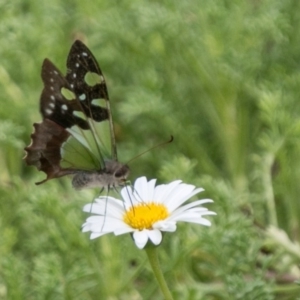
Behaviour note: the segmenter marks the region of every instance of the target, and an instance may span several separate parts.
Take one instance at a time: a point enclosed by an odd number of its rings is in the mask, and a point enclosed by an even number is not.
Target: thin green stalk
[[[154,274],[156,278],[162,292],[165,298],[165,300],[173,300],[172,294],[171,293],[168,287],[162,272],[159,262],[157,252],[157,247],[152,246],[148,245],[145,249],[151,266]]]
[[[273,189],[272,177],[271,172],[272,166],[274,162],[274,155],[270,153],[264,156],[264,171],[263,182],[265,190],[265,195],[267,206],[269,219],[269,223],[276,227],[278,226],[276,211],[275,201]]]

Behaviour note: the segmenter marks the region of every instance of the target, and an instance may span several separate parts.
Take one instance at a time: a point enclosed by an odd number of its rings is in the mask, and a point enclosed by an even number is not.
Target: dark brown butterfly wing
[[[107,88],[103,74],[94,56],[88,48],[80,41],[75,41],[70,51],[67,62],[67,73],[66,78],[70,85],[71,90],[78,96],[78,98],[83,105],[84,112],[89,117],[98,122],[105,120],[109,121],[110,134],[111,140],[111,158],[117,161],[117,151],[112,116]],[[90,86],[87,82],[85,77],[89,73],[93,73],[99,75],[100,83]],[[99,107],[92,104],[93,99],[105,99],[105,114]]]
[[[54,122],[48,119],[44,119],[41,123],[35,123],[34,126],[35,132],[31,135],[32,143],[27,147],[25,149],[27,153],[25,158],[26,164],[36,166],[38,170],[45,172],[47,175],[46,179],[35,184],[40,184],[50,179],[60,177],[69,174],[74,174],[75,171],[73,169],[63,168],[60,167],[61,155],[60,149],[62,144],[70,137],[70,133],[62,127]]]

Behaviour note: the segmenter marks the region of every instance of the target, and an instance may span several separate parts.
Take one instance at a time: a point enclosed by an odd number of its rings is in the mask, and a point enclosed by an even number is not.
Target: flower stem
[[[173,300],[173,298],[163,275],[159,262],[157,252],[157,247],[156,247],[152,245],[147,245],[145,249],[154,274],[156,278],[162,292],[165,298],[165,300]]]
[[[269,153],[265,155],[264,160],[264,171],[263,182],[265,190],[265,197],[268,211],[269,219],[269,223],[274,226],[278,228],[278,224],[276,211],[275,198],[273,189],[272,176],[271,174],[272,170],[272,166],[274,163],[275,159],[275,155],[271,153]]]

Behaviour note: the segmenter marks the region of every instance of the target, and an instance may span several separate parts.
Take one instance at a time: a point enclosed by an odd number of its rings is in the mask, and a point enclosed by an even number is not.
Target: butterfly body
[[[108,187],[113,187],[120,186],[124,184],[124,180],[129,174],[129,167],[126,165],[113,160],[105,162],[105,168],[98,171],[80,171],[76,173],[72,180],[72,184],[75,189],[92,188],[98,187],[103,188]]]
[[[27,164],[36,166],[40,170],[46,173],[47,178],[37,184],[43,183],[51,179],[69,175],[74,175],[72,183],[74,188],[78,189],[98,187],[102,188],[123,185],[129,173],[129,167],[119,162],[117,158],[116,144],[108,94],[104,77],[91,51],[81,41],[75,41],[71,48],[67,61],[67,73],[64,77],[49,59],[45,59],[42,68],[42,77],[44,85],[40,100],[40,109],[43,119],[41,123],[35,123],[30,145],[25,148],[26,153],[25,160]],[[96,75],[97,80],[91,83],[86,80],[89,74]]]

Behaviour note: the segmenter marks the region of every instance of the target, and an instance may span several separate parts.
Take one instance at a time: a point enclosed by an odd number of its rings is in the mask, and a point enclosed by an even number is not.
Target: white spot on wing
[[[88,54],[86,52],[82,52],[82,56],[88,56]]]
[[[49,107],[52,108],[56,107],[55,106],[55,104],[53,103],[49,103]]]
[[[48,115],[52,114],[52,110],[47,108],[46,110],[45,108],[45,113]]]
[[[52,78],[49,79],[51,80],[49,81],[54,82],[54,79]]]
[[[84,101],[86,99],[86,95],[85,94],[81,94],[79,97],[79,100]]]
[[[70,84],[70,86],[73,90],[74,87],[74,84]]]
[[[62,110],[65,110],[65,112],[68,108],[66,104],[64,104],[61,106]]]
[[[74,65],[78,68],[80,66],[79,63],[77,63]]]
[[[55,72],[53,73],[57,75],[58,73],[56,70],[52,71]]]
[[[76,78],[76,73],[73,73],[73,77]]]
[[[52,85],[50,88],[53,92],[54,88]]]
[[[50,96],[51,100],[53,100],[54,102],[55,98],[53,95],[52,95]]]

